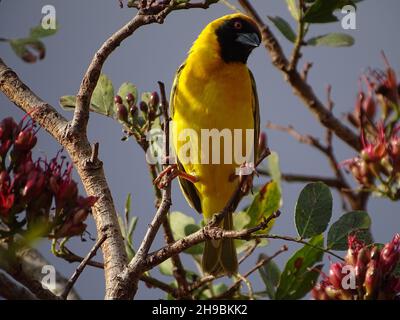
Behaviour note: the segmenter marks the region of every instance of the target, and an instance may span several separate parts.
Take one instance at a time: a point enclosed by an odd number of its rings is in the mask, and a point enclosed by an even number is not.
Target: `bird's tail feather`
[[[234,239],[223,239],[221,240],[207,240],[205,244],[204,253],[203,251],[202,267],[204,272],[212,275],[216,276],[224,274],[230,276],[237,273],[238,268],[238,264],[236,251],[234,243]],[[222,223],[225,230],[233,230],[233,220],[232,213],[228,213],[228,215],[224,219]]]

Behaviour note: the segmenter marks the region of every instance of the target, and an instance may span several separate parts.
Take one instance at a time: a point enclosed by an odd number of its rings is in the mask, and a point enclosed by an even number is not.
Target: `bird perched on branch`
[[[204,216],[206,222],[223,209],[238,186],[239,180],[234,171],[243,164],[235,161],[234,153],[238,151],[225,140],[231,140],[222,134],[224,142],[217,148],[205,147],[198,139],[201,135],[203,129],[216,130],[220,133],[229,133],[234,137],[234,129],[240,129],[241,147],[245,146],[247,128],[253,131],[251,139],[253,153],[257,153],[256,145],[259,133],[259,108],[255,81],[246,63],[251,51],[260,44],[261,38],[260,31],[252,19],[242,14],[230,14],[209,23],[200,34],[190,50],[186,60],[177,71],[170,99],[171,106],[173,142],[177,159],[179,181],[184,194],[190,205]],[[233,239],[206,241],[203,255],[202,266],[205,273],[216,275],[226,274],[230,276],[237,273],[238,265],[236,251]],[[231,213],[224,217],[221,227],[228,230],[233,230],[233,218]],[[213,162],[216,151],[223,155],[219,164]],[[192,153],[189,157],[190,161],[184,161],[188,147]],[[192,134],[182,140],[181,135],[185,131]],[[209,155],[209,161],[205,161],[205,154]]]

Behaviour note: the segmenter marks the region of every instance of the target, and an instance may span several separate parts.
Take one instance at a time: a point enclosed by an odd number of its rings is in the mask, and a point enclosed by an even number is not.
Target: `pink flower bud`
[[[390,243],[385,244],[385,245],[381,252],[380,257],[380,264],[382,271],[383,275],[389,275],[395,268],[400,261],[400,245],[398,239],[399,235],[396,235]]]
[[[26,129],[24,130],[19,133],[14,145],[15,145],[15,149],[19,151],[25,152],[30,150],[36,145],[37,139],[33,130],[31,129]]]
[[[381,279],[381,271],[379,268],[378,264],[378,260],[371,260],[368,265],[364,283],[365,291],[366,292],[364,298],[367,300],[376,299],[377,293],[378,293]]]
[[[368,248],[364,247],[359,251],[356,262],[355,266],[355,270],[356,284],[360,286],[361,286],[365,279],[366,272],[367,270],[367,266],[370,260],[370,252]]]
[[[342,280],[344,276],[343,272],[342,274],[343,264],[341,263],[335,263],[330,266],[329,275],[329,280],[332,285],[337,289],[342,289]]]

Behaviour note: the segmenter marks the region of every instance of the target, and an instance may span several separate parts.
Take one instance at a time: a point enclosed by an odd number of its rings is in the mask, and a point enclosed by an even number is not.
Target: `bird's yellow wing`
[[[193,183],[183,178],[179,178],[179,183],[183,193],[190,206],[195,209],[198,213],[202,214],[201,202],[196,188]],[[170,114],[173,119],[174,113],[174,102],[176,97],[178,93],[178,88],[179,78],[182,71],[185,66],[184,62],[178,69],[174,80],[171,92],[170,101]],[[183,166],[177,158],[177,163],[180,170],[185,171]]]

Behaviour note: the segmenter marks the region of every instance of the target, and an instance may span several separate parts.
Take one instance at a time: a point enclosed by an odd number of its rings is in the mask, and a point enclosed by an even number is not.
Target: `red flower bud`
[[[117,113],[118,119],[124,122],[127,122],[128,120],[128,113],[126,108],[125,105],[121,104],[117,104]]]
[[[115,104],[122,104],[123,102],[121,96],[117,95],[114,97],[114,100]]]
[[[355,268],[356,284],[360,286],[361,286],[363,282],[364,282],[368,264],[370,259],[370,253],[368,249],[369,248],[364,247],[359,251],[358,256],[356,262]]]
[[[159,96],[157,92],[152,92],[151,96],[150,97],[149,103],[149,107],[154,110],[158,108],[160,101],[160,100]]]
[[[148,110],[148,107],[146,103],[147,102],[141,101],[139,105],[140,110],[144,113],[147,114]]]
[[[371,260],[368,265],[368,266],[364,283],[365,291],[366,292],[364,298],[367,300],[376,299],[377,293],[378,293],[381,279],[381,271],[379,268],[378,264],[378,260]]]
[[[343,264],[341,263],[335,263],[331,265],[329,272],[329,280],[332,285],[336,288],[338,289],[342,289],[342,280],[344,275],[342,272]]]
[[[18,125],[17,124],[12,117],[10,117],[3,119],[0,123],[0,139],[3,143],[4,142],[7,140],[13,139],[14,135],[16,134]]]
[[[389,275],[395,268],[399,262],[400,258],[400,245],[398,240],[399,236],[398,234],[397,234],[390,243],[385,244],[385,245],[381,252],[380,257],[380,264],[382,271],[383,275]]]
[[[24,152],[29,151],[36,145],[37,139],[33,130],[31,129],[25,129],[25,130],[19,133],[17,138],[14,144],[16,150]]]
[[[133,106],[135,103],[135,97],[132,93],[128,93],[126,97],[126,99],[128,103],[129,106]]]
[[[138,109],[137,106],[134,105],[130,107],[129,112],[132,118],[135,118],[136,117],[138,113]]]
[[[0,215],[5,216],[7,216],[9,212],[9,210],[13,207],[15,198],[15,195],[11,193],[4,192],[0,192]]]

